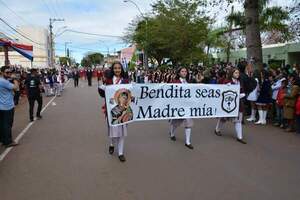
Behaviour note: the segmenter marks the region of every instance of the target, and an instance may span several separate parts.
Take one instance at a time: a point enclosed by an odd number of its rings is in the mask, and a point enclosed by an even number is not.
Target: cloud
[[[140,14],[136,7],[130,3],[124,3],[123,0],[28,0],[24,1],[18,0],[11,0],[9,1],[1,0],[0,3],[2,17],[15,27],[23,25],[30,25],[41,26],[48,29],[49,23],[49,18],[64,18],[66,22],[54,22],[54,32],[64,26],[68,26],[68,28],[80,31],[109,35],[123,35],[125,29],[132,20]],[[58,49],[57,54],[62,55],[64,54],[64,42],[73,42],[69,45],[77,59],[79,61],[82,56],[88,49],[95,50],[99,50],[103,52],[107,52],[109,47],[110,51],[124,47],[125,44],[121,41],[114,38],[110,38],[90,36],[67,32],[55,40]],[[151,10],[150,4],[156,1],[154,0],[134,0],[139,6],[142,12],[147,12]],[[0,31],[11,34],[14,33],[2,24],[0,27]],[[217,19],[221,22],[225,15],[224,11],[217,11],[219,17]],[[272,0],[272,2],[278,5],[282,5],[284,3],[280,0]],[[11,10],[8,9],[4,6],[7,5]],[[287,0],[283,2],[289,2],[292,0]],[[86,49],[79,49],[80,47]]]
[[[30,0],[26,1],[15,0],[5,1],[5,4],[15,12],[8,9],[0,2],[1,11],[2,17],[15,27],[17,26],[28,25],[40,26],[48,29],[49,23],[49,18],[64,18],[66,22],[55,22],[53,30],[55,32],[63,26],[67,26],[70,29],[86,32],[108,35],[123,35],[125,29],[128,25],[139,13],[135,6],[129,3],[124,3],[123,0],[59,0]],[[56,46],[60,49],[56,54],[63,54],[64,42],[69,41],[73,43],[70,46],[85,48],[85,49],[78,49],[74,48],[73,51],[78,61],[87,50],[86,49],[99,50],[106,52],[109,46],[110,51],[124,47],[125,44],[120,40],[113,38],[97,37],[67,32],[56,39]],[[149,11],[151,8],[150,6],[151,0],[135,0],[135,1],[143,12]],[[2,32],[9,32],[3,28],[0,28]]]

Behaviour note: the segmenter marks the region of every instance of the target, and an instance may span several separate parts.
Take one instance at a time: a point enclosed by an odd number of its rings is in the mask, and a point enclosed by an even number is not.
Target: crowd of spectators
[[[245,116],[249,115],[250,117],[244,120],[243,123],[246,121],[260,125],[264,125],[269,123],[291,132],[295,131],[300,134],[300,68],[299,64],[288,65],[278,68],[270,68],[267,64],[263,64],[263,70],[254,70],[253,65],[243,61],[236,64],[216,64],[211,67],[197,66],[190,66],[188,78],[190,83],[215,84],[224,84],[228,78],[232,68],[237,67],[241,73],[240,82],[247,96],[243,103],[245,104]],[[133,82],[140,83],[173,83],[176,77],[176,68],[170,67],[163,70],[159,69],[152,69],[146,70],[142,69],[138,69],[134,71],[128,72],[129,79]]]

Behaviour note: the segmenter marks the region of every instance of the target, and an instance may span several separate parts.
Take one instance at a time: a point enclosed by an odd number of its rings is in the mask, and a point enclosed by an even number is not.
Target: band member
[[[89,67],[87,71],[86,70],[86,74],[88,81],[88,86],[92,86],[92,82],[93,72],[91,68]]]
[[[185,146],[190,149],[192,149],[194,148],[191,143],[191,132],[193,124],[193,120],[189,118],[185,119],[174,119],[170,120],[170,138],[172,141],[176,141],[175,132],[176,128],[180,126],[182,124],[184,124],[185,130],[185,137],[186,141],[185,142]],[[183,67],[178,70],[176,79],[172,82],[175,83],[187,84],[188,82],[187,78],[188,72],[187,68]]]
[[[243,144],[247,144],[246,143],[243,139],[242,128],[243,110],[243,105],[241,99],[245,97],[245,94],[239,80],[240,74],[239,70],[236,68],[234,69],[233,69],[230,75],[230,78],[227,82],[227,84],[232,84],[241,86],[240,87],[240,93],[239,102],[240,100],[239,107],[239,113],[238,117],[232,118],[233,117],[223,118],[219,118],[215,129],[215,134],[218,136],[222,136],[221,131],[222,128],[226,121],[231,120],[234,124],[237,137],[237,141]]]
[[[73,72],[72,71],[72,75],[74,80],[74,87],[78,87],[79,79],[79,72],[77,68],[75,68]]]
[[[119,159],[122,163],[123,162],[127,161],[124,155],[124,146],[125,138],[127,135],[127,125],[119,125],[117,126],[108,126],[108,132],[110,140],[109,153],[112,154],[114,153],[114,148],[115,144],[117,144],[118,150],[118,155]],[[125,72],[120,62],[114,62],[111,67],[109,77],[106,78],[103,84],[105,85],[122,84],[128,84],[129,82]],[[105,96],[105,86],[100,86],[99,88],[99,92],[100,96]],[[107,112],[105,104],[103,107],[105,114],[107,118]],[[124,94],[127,92],[123,93],[122,92],[122,97],[128,97],[129,94]]]

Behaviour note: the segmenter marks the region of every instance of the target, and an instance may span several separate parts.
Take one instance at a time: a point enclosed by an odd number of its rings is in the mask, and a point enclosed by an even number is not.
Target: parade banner
[[[106,98],[105,96],[109,124],[113,126],[130,123],[135,121],[156,120],[195,118],[206,118],[229,117],[237,117],[239,110],[240,86],[238,85],[201,84],[123,84],[106,86],[105,90]]]

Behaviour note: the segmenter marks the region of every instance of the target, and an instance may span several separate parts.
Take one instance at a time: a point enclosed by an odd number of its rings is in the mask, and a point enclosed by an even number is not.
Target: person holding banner
[[[191,143],[191,132],[193,124],[193,120],[190,118],[186,118],[188,119],[171,119],[170,122],[170,138],[172,141],[176,141],[175,131],[177,127],[178,127],[183,124],[184,124],[185,130],[185,137],[186,141],[185,142],[185,146],[190,149],[192,149],[194,148]],[[187,68],[183,67],[180,67],[177,73],[176,79],[172,82],[174,83],[187,84],[188,82],[187,78],[188,72]]]
[[[114,153],[114,148],[115,144],[117,144],[118,150],[118,155],[119,159],[122,163],[123,162],[127,161],[124,155],[124,146],[125,138],[127,135],[127,125],[109,126],[108,124],[108,133],[110,140],[109,153],[112,154]],[[123,84],[128,84],[129,82],[121,63],[119,62],[114,62],[111,67],[110,72],[106,78],[103,82],[104,85]],[[105,97],[105,86],[103,87],[99,86],[99,92],[100,96]],[[102,107],[107,118],[107,114],[106,105]]]
[[[242,128],[243,110],[243,105],[241,99],[245,97],[245,94],[239,80],[240,76],[240,72],[239,69],[235,68],[236,69],[233,69],[230,75],[231,78],[228,82],[227,80],[227,84],[235,84],[240,85],[240,94],[239,113],[238,117],[234,118],[219,118],[215,129],[215,134],[218,136],[222,136],[221,131],[221,130],[223,126],[227,120],[232,120],[235,126],[235,129],[237,137],[237,141],[243,144],[247,144],[246,143],[243,139]]]

